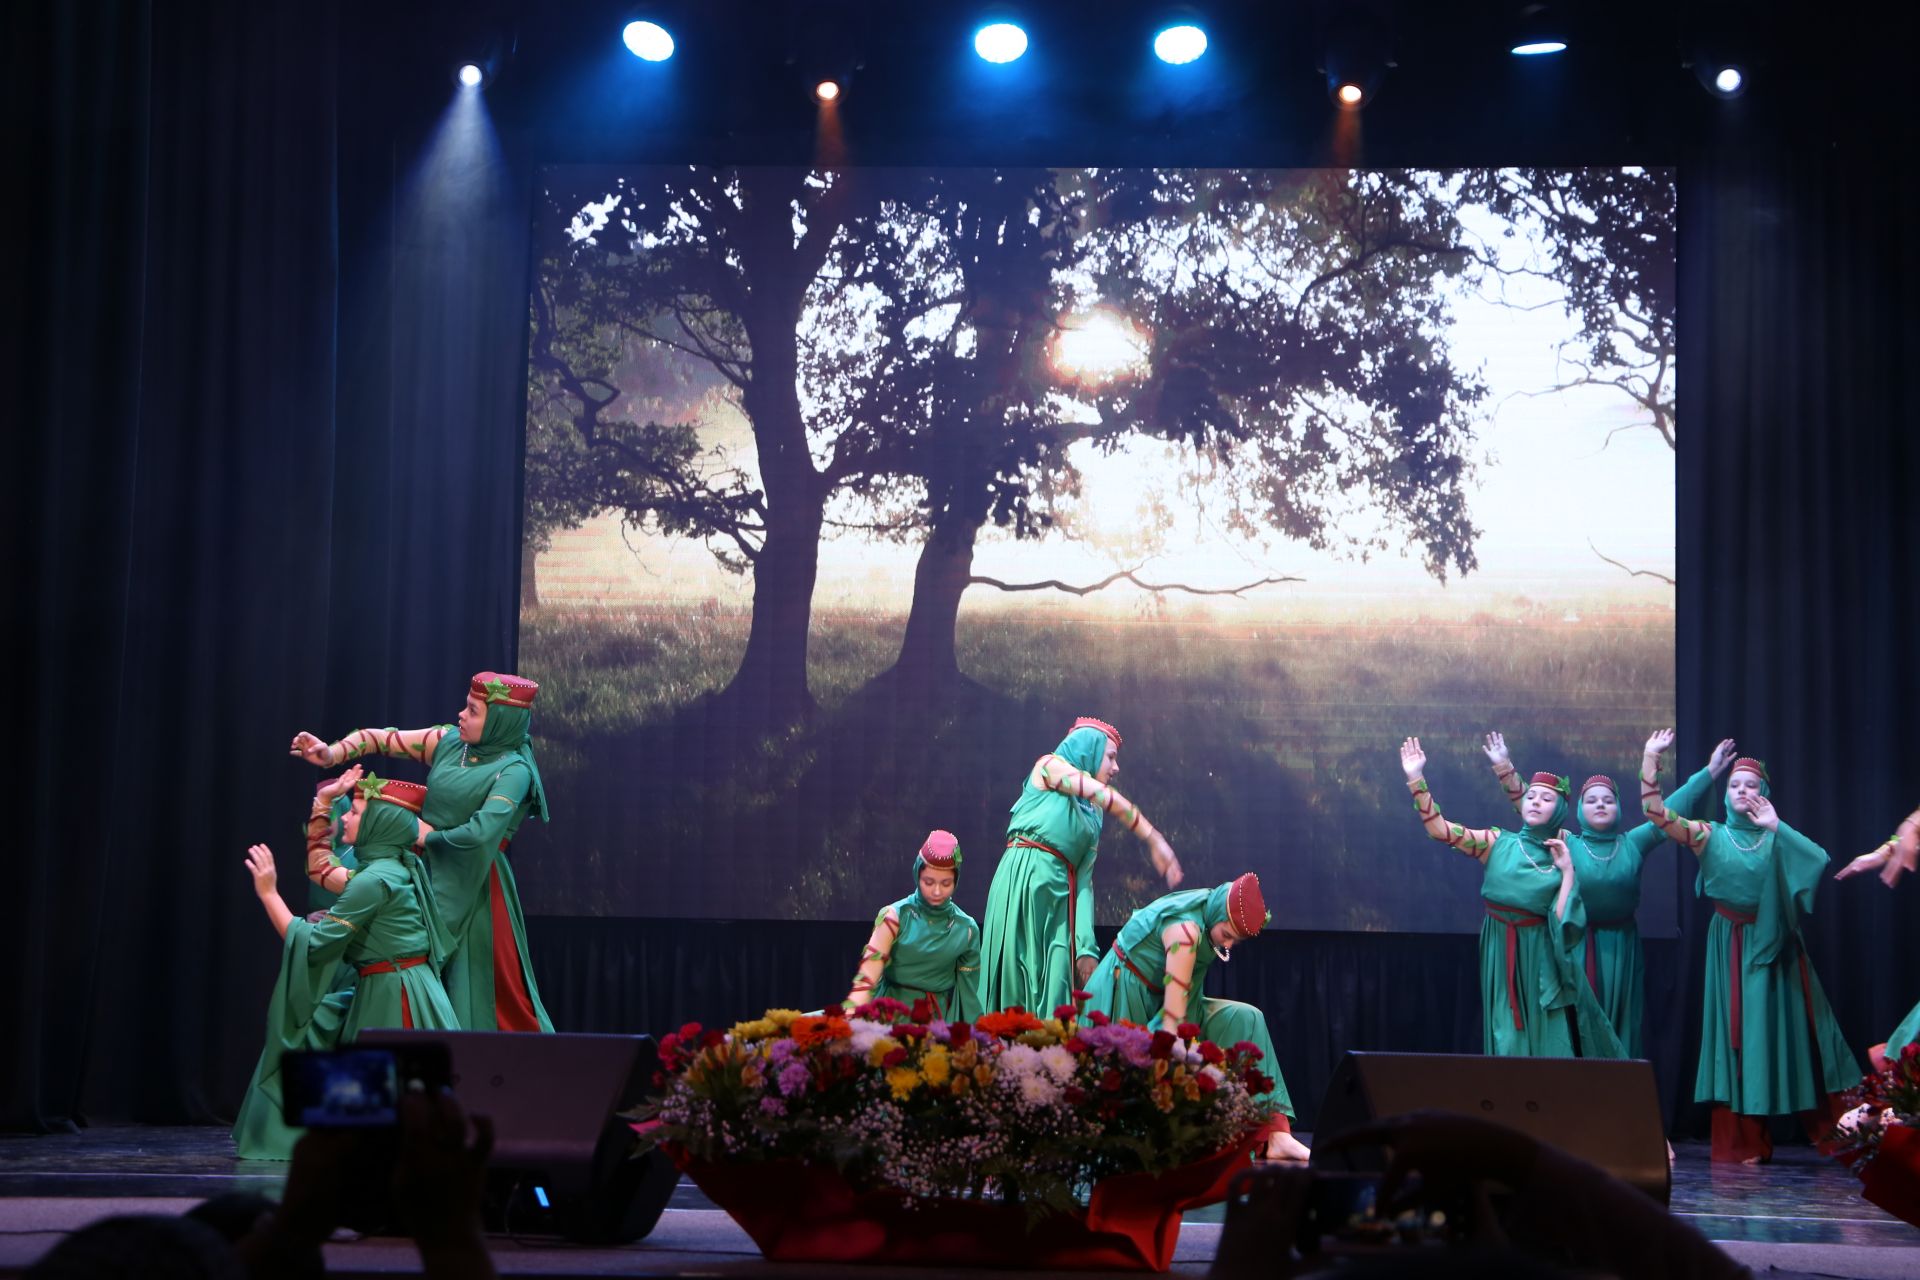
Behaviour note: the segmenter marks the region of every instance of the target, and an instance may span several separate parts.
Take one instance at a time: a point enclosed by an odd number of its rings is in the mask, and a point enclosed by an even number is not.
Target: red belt
[[[1133,964],[1120,945],[1116,941],[1112,948],[1113,953],[1120,961],[1122,965],[1152,991],[1158,994],[1164,994],[1164,987],[1152,981]]]
[[[498,845],[498,851],[503,853],[507,851],[510,840],[503,838]]]
[[[1723,902],[1714,901],[1714,913],[1731,921],[1732,933],[1729,951],[1730,967],[1729,1015],[1730,1048],[1737,1053],[1742,1046],[1742,976],[1744,957],[1744,928],[1756,922],[1757,914],[1741,913]]]
[[[1486,915],[1504,924],[1505,969],[1508,999],[1516,1030],[1525,1030],[1517,987],[1517,966],[1518,928],[1544,926],[1547,917],[1484,899]]]
[[[1634,923],[1634,917],[1630,915],[1616,920],[1598,921],[1589,921],[1584,946],[1585,971],[1591,988],[1598,997],[1600,991],[1597,976],[1597,959],[1595,931],[1602,929],[1616,930],[1626,928]]]
[[[1031,848],[1041,850],[1054,856],[1066,869],[1068,880],[1067,900],[1069,929],[1068,935],[1069,969],[1068,979],[1071,989],[1078,986],[1075,970],[1077,943],[1076,901],[1077,897],[1077,872],[1073,863],[1061,852],[1024,836],[1009,836],[1006,848]]]
[[[390,961],[383,961],[358,967],[358,973],[362,976],[391,973],[418,966],[427,962],[428,957],[423,955]]]

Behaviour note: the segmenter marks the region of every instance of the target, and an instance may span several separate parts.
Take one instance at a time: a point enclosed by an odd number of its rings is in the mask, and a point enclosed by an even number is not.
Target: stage
[[[236,1160],[225,1128],[198,1127],[97,1127],[75,1135],[0,1138],[0,1276],[22,1272],[66,1231],[118,1213],[180,1213],[208,1196],[247,1190],[278,1197],[285,1166]],[[1758,1168],[1712,1167],[1704,1143],[1679,1145],[1671,1208],[1760,1275],[1875,1279],[1920,1275],[1920,1232],[1865,1202],[1848,1172],[1804,1147],[1782,1147],[1772,1165]],[[682,1181],[654,1233],[627,1246],[588,1248],[545,1237],[490,1237],[497,1266],[503,1275],[578,1276],[614,1275],[822,1275],[822,1267],[764,1263],[746,1236],[690,1183]],[[326,1247],[329,1272],[364,1276],[417,1275],[418,1256],[407,1240],[342,1237]],[[1218,1246],[1222,1210],[1214,1207],[1187,1215],[1172,1274],[1204,1276]],[[927,1269],[871,1268],[861,1275],[929,1276]]]

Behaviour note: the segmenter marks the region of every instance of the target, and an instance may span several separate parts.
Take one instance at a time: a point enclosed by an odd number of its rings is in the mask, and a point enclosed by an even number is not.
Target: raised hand
[[[1175,853],[1170,844],[1160,832],[1155,831],[1148,841],[1149,854],[1156,871],[1162,875],[1170,889],[1176,888],[1184,878],[1184,872]]]
[[[250,846],[245,863],[252,877],[257,896],[264,899],[277,892],[277,871],[271,849],[262,843]]]
[[[300,731],[293,737],[290,749],[290,755],[303,759],[319,768],[331,768],[335,763],[329,745],[314,735],[306,731]]]
[[[1554,867],[1564,875],[1570,873],[1573,867],[1570,851],[1564,837],[1564,830],[1562,836],[1546,840],[1544,844],[1550,855]]]
[[[1510,756],[1502,734],[1495,731],[1487,733],[1483,749],[1492,764],[1497,765],[1511,763]]]
[[[1645,743],[1645,754],[1650,757],[1658,758],[1671,748],[1675,738],[1675,732],[1671,727],[1655,731]]]
[[[360,779],[364,773],[363,766],[356,764],[340,774],[322,782],[315,792],[317,796],[329,802],[348,792]]]
[[[1403,743],[1400,749],[1400,753],[1403,770],[1409,783],[1422,779],[1427,758],[1417,738],[1409,737]]]
[[[1769,831],[1777,831],[1779,820],[1777,813],[1769,798],[1763,795],[1755,794],[1749,803],[1748,815],[1757,826]]]
[[[1708,764],[1708,769],[1713,776],[1717,777],[1728,768],[1737,755],[1735,740],[1728,738],[1720,741],[1711,754]]]

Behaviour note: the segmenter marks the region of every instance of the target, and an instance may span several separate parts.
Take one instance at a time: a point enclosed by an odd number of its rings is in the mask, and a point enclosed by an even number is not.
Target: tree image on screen
[[[530,836],[529,904],[548,913],[860,919],[902,892],[914,849],[933,826],[962,838],[961,905],[982,903],[1023,776],[1081,714],[1114,721],[1126,736],[1121,784],[1168,836],[1196,884],[1250,867],[1273,877],[1276,924],[1318,928],[1461,929],[1476,926],[1475,881],[1425,842],[1398,785],[1397,743],[1417,730],[1450,808],[1490,826],[1512,818],[1477,744],[1499,728],[1524,768],[1616,772],[1629,766],[1645,724],[1672,716],[1673,175],[1659,170],[807,169],[679,166],[624,170],[550,167],[539,196],[530,325],[520,668],[543,683],[542,757],[563,821]],[[1161,887],[1136,842],[1109,831],[1097,888],[1100,919],[1115,922]]]

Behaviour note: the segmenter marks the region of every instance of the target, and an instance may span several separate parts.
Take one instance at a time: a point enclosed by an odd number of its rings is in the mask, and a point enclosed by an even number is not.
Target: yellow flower
[[[902,1048],[901,1044],[891,1037],[883,1036],[876,1039],[870,1049],[868,1055],[869,1065],[876,1067],[882,1066],[886,1057],[896,1050]]]
[[[968,1092],[971,1086],[971,1075],[964,1073],[954,1075],[952,1082],[952,1091],[955,1096],[963,1096]]]
[[[1056,1021],[1052,1021],[1037,1028],[1020,1033],[1016,1038],[1018,1042],[1035,1048],[1044,1048],[1060,1042],[1063,1038],[1060,1032],[1060,1024]]]
[[[776,1030],[783,1033],[787,1031],[791,1024],[802,1015],[800,1011],[788,1009],[774,1009],[765,1011],[764,1020],[772,1023]]]
[[[888,1070],[885,1075],[895,1100],[904,1100],[923,1082],[920,1074],[909,1067],[899,1066]]]
[[[972,1075],[978,1085],[984,1086],[990,1084],[994,1075],[993,1068],[985,1064],[981,1064],[973,1069]]]
[[[740,1042],[756,1042],[773,1036],[779,1029],[771,1018],[764,1018],[736,1023],[729,1033],[733,1040]]]
[[[937,1087],[945,1084],[950,1077],[952,1065],[949,1053],[946,1047],[935,1042],[924,1052],[921,1068],[928,1084]]]

